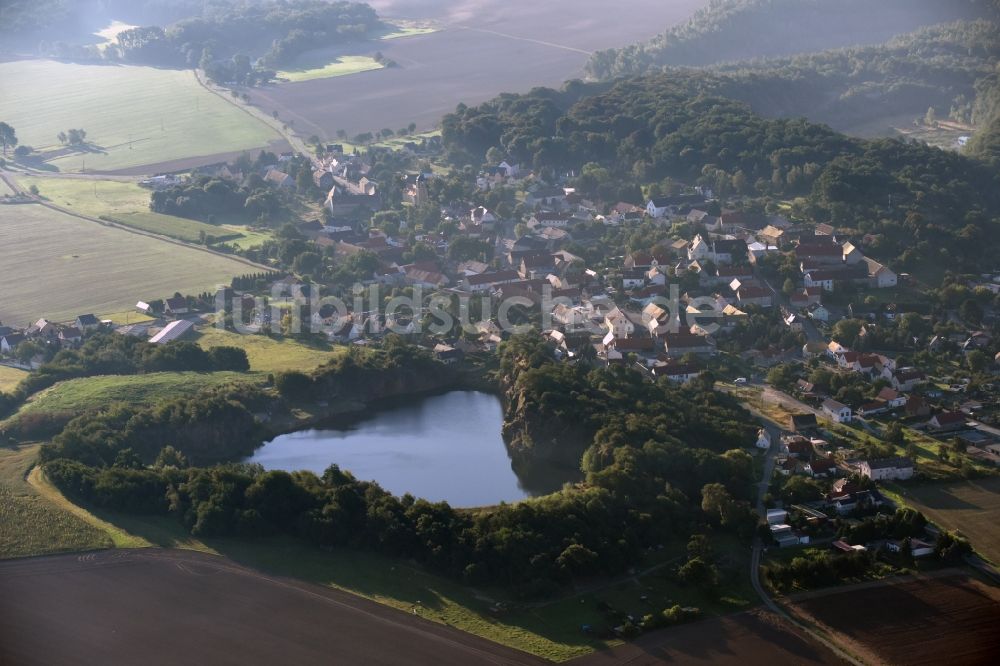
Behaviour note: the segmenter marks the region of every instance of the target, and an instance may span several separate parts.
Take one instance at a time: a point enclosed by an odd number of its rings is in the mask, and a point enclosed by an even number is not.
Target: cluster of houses
[[[75,347],[81,343],[88,332],[96,330],[106,324],[92,314],[84,314],[77,317],[70,323],[56,323],[43,318],[38,320],[28,327],[19,329],[0,324],[0,355],[14,356],[19,346],[28,341],[44,345],[57,344],[62,347]],[[34,370],[41,365],[41,354],[37,354],[34,358],[24,359],[21,365]]]
[[[45,355],[39,351],[30,358],[20,358],[18,348],[28,341],[42,347],[75,348],[80,346],[90,333],[103,330],[145,339],[154,344],[163,344],[183,338],[193,331],[195,322],[178,317],[192,313],[189,299],[181,297],[173,297],[158,303],[157,309],[145,301],[139,301],[135,309],[146,316],[138,323],[117,325],[111,320],[101,319],[90,313],[79,315],[73,321],[55,322],[42,318],[25,328],[16,328],[0,324],[0,357],[6,357],[6,363],[31,370],[38,369],[43,363]]]

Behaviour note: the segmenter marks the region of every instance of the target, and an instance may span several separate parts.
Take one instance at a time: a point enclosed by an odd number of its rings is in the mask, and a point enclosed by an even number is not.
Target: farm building
[[[180,339],[194,328],[194,324],[186,320],[178,320],[169,323],[155,335],[149,341],[155,344],[165,344]]]

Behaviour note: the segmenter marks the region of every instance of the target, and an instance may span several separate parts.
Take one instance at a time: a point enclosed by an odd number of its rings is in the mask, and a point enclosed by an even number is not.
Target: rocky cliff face
[[[591,442],[593,435],[585,425],[544,413],[536,402],[529,397],[524,389],[516,381],[503,387],[504,417],[503,436],[515,465],[523,468],[535,464],[549,464],[576,470],[579,466],[582,455]]]

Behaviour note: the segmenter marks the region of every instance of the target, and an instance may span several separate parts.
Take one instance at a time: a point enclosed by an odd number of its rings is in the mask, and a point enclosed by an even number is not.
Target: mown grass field
[[[171,296],[174,292],[199,293],[230,282],[231,277],[255,270],[242,262],[78,218],[36,205],[0,205],[0,264],[7,276],[21,276],[5,287],[0,303],[0,320],[9,325],[26,324],[44,316],[55,321],[69,320],[82,313],[92,312],[96,314],[122,312],[133,307],[138,300],[150,300]]]
[[[297,340],[285,338],[271,338],[261,335],[243,335],[211,327],[200,329],[197,341],[205,350],[218,346],[234,346],[245,350],[251,365],[251,372],[269,373],[289,370],[310,371],[345,352],[346,348],[326,345],[311,346]]]
[[[28,374],[26,371],[8,366],[0,365],[0,392],[8,392],[15,388],[20,381]]]
[[[28,176],[19,178],[20,184],[26,188],[35,185],[41,195],[55,205],[92,217],[106,217],[124,225],[189,242],[199,242],[202,233],[228,241],[239,242],[245,238],[239,231],[180,217],[152,212],[149,208],[150,190],[140,187],[137,183],[108,180],[95,180],[34,177]]]
[[[994,564],[1000,565],[1000,478],[990,478],[956,482],[901,486],[894,484],[893,489],[904,502],[924,513],[927,518],[941,527],[959,532],[970,540],[976,550]]]
[[[370,56],[346,55],[335,58],[327,62],[319,62],[326,59],[313,54],[310,58],[313,62],[303,62],[293,69],[277,71],[277,76],[290,82],[296,82],[335,77],[381,69],[385,67]]]
[[[75,152],[52,159],[48,164],[62,171],[80,171],[86,161],[86,170],[114,170],[190,157],[261,148],[280,138],[273,129],[201,87],[191,70],[172,70],[134,66],[86,65],[44,60],[21,60],[0,63],[0,116],[16,129],[20,143],[44,150],[61,150],[57,134],[70,128],[84,128],[91,146],[86,153]]]

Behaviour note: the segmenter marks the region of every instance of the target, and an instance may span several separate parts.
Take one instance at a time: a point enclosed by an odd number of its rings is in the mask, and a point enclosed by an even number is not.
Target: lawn
[[[297,82],[342,76],[380,69],[385,66],[368,56],[345,55],[328,62],[312,64],[303,63],[300,67],[294,69],[278,71],[277,77],[293,82]]]
[[[313,346],[290,338],[273,338],[262,335],[243,335],[211,327],[199,331],[198,344],[207,349],[217,346],[235,346],[245,350],[250,361],[252,371],[264,373],[278,372],[284,370],[309,371],[340,355],[346,348],[326,345]]]
[[[995,564],[1000,565],[1000,478],[993,478],[945,483],[900,486],[896,484],[891,487],[906,503],[922,512],[928,519],[944,528],[959,532],[968,538],[979,553]]]
[[[150,190],[140,187],[137,183],[107,180],[90,180],[63,178],[23,177],[18,179],[25,188],[35,185],[41,195],[55,205],[89,216],[107,218],[124,225],[189,242],[199,242],[202,234],[213,236],[228,242],[249,242],[240,231],[180,217],[151,212],[149,208]]]
[[[200,86],[191,70],[174,70],[135,66],[89,65],[42,60],[21,60],[0,63],[0,116],[16,129],[21,144],[44,150],[62,150],[56,135],[70,128],[84,128],[90,146],[85,154],[75,150],[54,158],[48,163],[62,171],[78,171],[85,166],[87,170],[114,170],[199,156],[262,148],[280,138],[272,128]]]
[[[23,277],[7,287],[0,302],[0,320],[9,325],[26,324],[44,316],[55,321],[69,320],[81,313],[92,312],[99,315],[130,309],[139,299],[147,301],[170,296],[175,292],[195,294],[229,283],[232,277],[257,270],[243,262],[196,249],[84,220],[36,205],[0,205],[0,264],[7,275],[18,275]]]
[[[8,366],[0,365],[0,392],[9,392],[14,389],[21,380],[28,374],[26,371]]]

